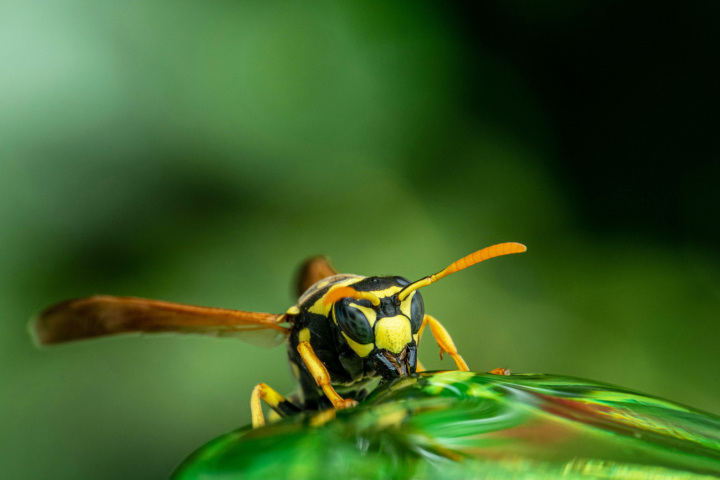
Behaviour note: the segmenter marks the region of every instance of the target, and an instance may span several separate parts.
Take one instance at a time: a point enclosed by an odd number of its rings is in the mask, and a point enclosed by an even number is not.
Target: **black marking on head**
[[[410,314],[411,332],[414,334],[418,333],[423,321],[424,317],[424,301],[420,293],[417,290],[412,297],[411,304],[411,316]]]
[[[351,298],[344,298],[334,304],[334,312],[338,325],[345,334],[355,341],[361,344],[368,344],[374,342],[374,332],[365,314],[358,309],[353,307],[350,303],[362,304],[366,302],[371,303],[363,300],[359,301]]]
[[[393,286],[402,286],[395,280],[400,277],[368,277],[350,286],[358,291],[379,291],[384,290]]]

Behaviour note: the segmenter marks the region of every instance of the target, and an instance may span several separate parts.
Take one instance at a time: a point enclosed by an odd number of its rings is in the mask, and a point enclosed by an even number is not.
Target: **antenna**
[[[441,271],[412,283],[398,293],[398,300],[403,301],[414,291],[418,289],[429,285],[447,276],[486,260],[496,257],[506,255],[525,252],[528,248],[524,245],[516,242],[506,242],[481,249],[453,263]]]

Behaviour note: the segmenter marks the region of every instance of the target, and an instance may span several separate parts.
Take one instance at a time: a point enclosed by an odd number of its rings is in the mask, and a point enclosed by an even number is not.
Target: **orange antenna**
[[[514,242],[507,242],[484,248],[469,255],[453,263],[441,271],[412,283],[398,293],[398,299],[401,301],[405,300],[412,292],[418,289],[429,285],[449,275],[474,265],[485,260],[496,257],[510,254],[526,252],[527,248],[525,245]]]
[[[353,298],[359,300],[369,300],[373,306],[378,306],[381,302],[377,296],[369,292],[359,291],[347,286],[343,286],[331,290],[325,295],[324,302],[326,305],[334,303],[343,298]]]

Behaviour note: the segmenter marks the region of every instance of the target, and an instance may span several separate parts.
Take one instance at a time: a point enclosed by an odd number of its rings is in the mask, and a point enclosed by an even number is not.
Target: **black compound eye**
[[[424,302],[420,293],[416,291],[413,296],[411,303],[411,313],[410,317],[411,329],[412,333],[414,334],[418,332],[424,318]]]
[[[353,299],[343,299],[334,304],[334,311],[336,320],[341,329],[348,337],[361,344],[368,344],[374,342],[374,336],[372,328],[366,316],[358,309],[349,304]]]

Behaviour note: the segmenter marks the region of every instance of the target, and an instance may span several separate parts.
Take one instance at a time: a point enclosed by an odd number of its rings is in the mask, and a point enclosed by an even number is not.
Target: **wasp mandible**
[[[257,384],[251,396],[252,422],[255,427],[265,425],[261,400],[280,416],[288,416],[304,410],[351,407],[367,396],[374,383],[413,373],[423,369],[417,358],[417,348],[425,328],[429,327],[439,346],[441,358],[444,352],[452,357],[459,370],[469,370],[446,329],[432,316],[425,314],[423,298],[417,290],[456,272],[491,258],[527,251],[523,244],[511,242],[487,247],[458,260],[439,272],[414,282],[398,276],[370,277],[338,273],[323,256],[312,258],[302,266],[297,280],[298,302],[282,314],[261,313],[188,305],[130,297],[96,296],[59,303],[43,311],[33,323],[37,342],[44,345],[115,334],[173,332],[235,337],[274,346],[287,339],[289,361],[299,384],[299,392],[288,400],[264,383]]]

